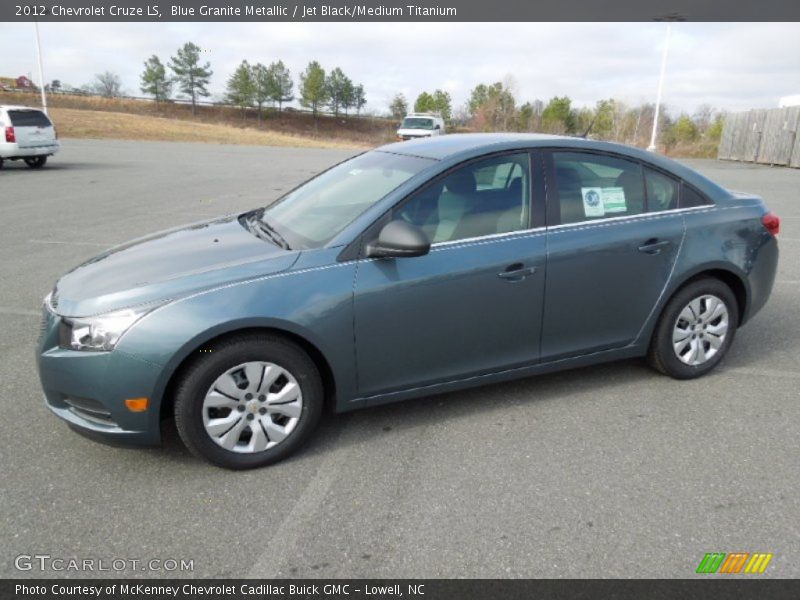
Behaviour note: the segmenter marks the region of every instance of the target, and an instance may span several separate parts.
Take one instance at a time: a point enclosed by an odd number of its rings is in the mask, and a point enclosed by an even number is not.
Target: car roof
[[[28,106],[18,105],[0,105],[0,110],[35,110],[41,112],[45,112],[41,108]]]
[[[521,146],[530,145],[543,141],[570,139],[566,137],[540,134],[479,133],[472,133],[468,134],[451,134],[424,138],[388,144],[378,148],[376,150],[399,154],[403,154],[441,160],[470,151],[477,150],[491,151],[491,146],[511,142],[519,142]]]
[[[609,152],[657,167],[687,181],[715,200],[729,194],[725,189],[692,169],[676,161],[659,154],[624,144],[591,140],[575,137],[544,134],[502,133],[471,133],[469,134],[449,134],[393,143],[378,147],[376,151],[419,157],[452,163],[469,159],[493,152],[520,150],[531,148],[545,148],[565,150],[592,150],[598,152]]]

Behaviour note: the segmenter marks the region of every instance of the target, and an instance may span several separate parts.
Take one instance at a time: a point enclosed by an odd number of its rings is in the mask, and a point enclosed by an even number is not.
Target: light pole
[[[36,38],[37,50],[38,65],[42,106],[44,113],[47,114],[47,104],[45,90],[45,82],[43,72],[43,68],[41,47],[38,23],[38,21],[34,21]]]
[[[657,97],[655,107],[651,139],[650,143],[647,149],[649,151],[656,151],[656,142],[658,130],[658,125],[664,78],[668,52],[671,27],[668,23],[665,37],[660,74],[657,91]]]

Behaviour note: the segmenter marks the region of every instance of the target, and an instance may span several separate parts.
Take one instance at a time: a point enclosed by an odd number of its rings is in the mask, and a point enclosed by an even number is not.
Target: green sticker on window
[[[627,212],[627,207],[625,197],[624,188],[620,187],[611,187],[607,188],[602,188],[602,197],[605,213],[612,213]]]

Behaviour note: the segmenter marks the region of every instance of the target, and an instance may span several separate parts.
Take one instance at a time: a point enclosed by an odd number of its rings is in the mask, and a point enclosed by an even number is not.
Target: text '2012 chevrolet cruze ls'
[[[285,457],[308,438],[326,405],[342,411],[561,369],[645,355],[657,370],[679,379],[697,377],[715,368],[730,346],[737,329],[763,307],[770,293],[777,267],[779,221],[758,197],[727,191],[696,172],[668,159],[625,146],[552,136],[475,134],[448,136],[388,145],[347,160],[305,183],[269,207],[160,233],[112,249],[64,275],[46,299],[37,357],[46,402],[54,413],[88,436],[144,444],[159,443],[161,419],[174,416],[179,434],[190,450],[217,465],[232,468],[258,467]]]

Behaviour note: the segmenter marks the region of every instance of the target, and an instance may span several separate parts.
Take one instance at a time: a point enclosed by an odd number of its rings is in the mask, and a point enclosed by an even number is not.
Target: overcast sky
[[[613,97],[632,103],[654,101],[666,25],[662,23],[554,23],[278,23],[119,23],[79,24],[43,23],[41,29],[46,80],[58,79],[75,87],[90,82],[95,74],[106,70],[118,73],[128,94],[139,95],[139,77],[144,59],[156,53],[165,63],[179,45],[191,40],[203,48],[214,72],[210,89],[217,97],[223,93],[226,79],[242,59],[266,64],[281,58],[296,78],[310,60],[318,60],[327,71],[339,65],[355,82],[365,84],[369,111],[383,113],[394,93],[401,92],[412,102],[420,91],[442,88],[450,92],[456,107],[463,105],[475,84],[513,78],[517,100],[548,99],[556,95],[569,95],[576,105],[592,105],[599,99]],[[800,23],[712,24],[674,23],[663,99],[672,112],[689,111],[704,103],[731,111],[777,106],[780,97],[800,93]],[[33,24],[0,23],[0,76],[36,75]]]

